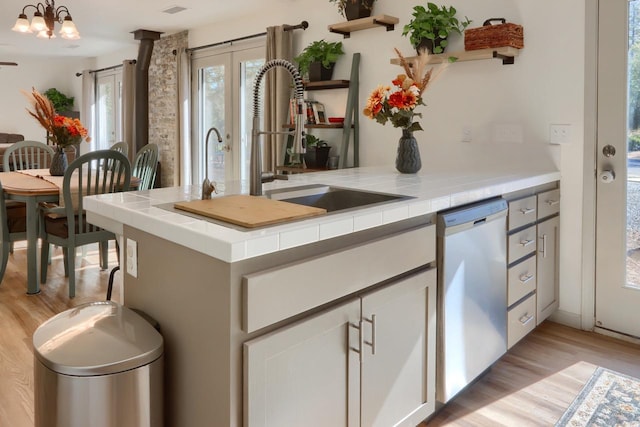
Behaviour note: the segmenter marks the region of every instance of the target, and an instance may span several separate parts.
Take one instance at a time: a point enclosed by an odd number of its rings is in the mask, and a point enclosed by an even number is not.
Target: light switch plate
[[[565,144],[570,142],[571,136],[571,124],[551,124],[549,131],[549,140],[550,144]]]
[[[137,267],[137,242],[131,239],[127,238],[126,249],[126,270],[128,274],[136,278],[137,278],[138,274]]]

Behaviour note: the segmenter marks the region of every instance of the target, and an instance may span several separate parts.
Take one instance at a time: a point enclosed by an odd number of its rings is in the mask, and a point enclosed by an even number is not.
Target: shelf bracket
[[[515,63],[515,58],[512,56],[505,55],[501,54],[496,51],[493,51],[493,58],[503,59],[502,60],[503,65],[511,65]]]
[[[377,25],[383,26],[385,27],[387,32],[392,31],[394,30],[395,26],[395,24],[391,23],[383,22],[376,19],[375,20],[374,18],[373,23]]]
[[[329,31],[335,33],[343,35],[343,38],[348,39],[346,38],[350,38],[350,32],[348,31],[344,31],[338,30],[331,28],[330,27]]]

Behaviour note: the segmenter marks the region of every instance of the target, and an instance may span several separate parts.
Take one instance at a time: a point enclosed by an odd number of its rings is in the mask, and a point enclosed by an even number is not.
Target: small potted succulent
[[[331,80],[334,66],[340,56],[344,54],[342,42],[327,42],[323,40],[311,42],[294,60],[298,63],[299,67],[300,73],[308,76],[309,81],[320,81]]]
[[[347,20],[351,20],[368,17],[370,16],[372,11],[374,0],[329,0],[330,3],[334,3],[338,6],[338,10],[340,14],[346,18]]]
[[[465,15],[465,21],[461,21],[455,17],[457,10],[453,7],[439,6],[428,1],[426,8],[420,5],[413,7],[413,18],[408,24],[404,26],[402,36],[409,36],[411,44],[415,47],[418,52],[426,48],[430,53],[436,54],[443,53],[448,43],[448,38],[451,33],[456,33],[461,35],[463,31],[471,22]]]

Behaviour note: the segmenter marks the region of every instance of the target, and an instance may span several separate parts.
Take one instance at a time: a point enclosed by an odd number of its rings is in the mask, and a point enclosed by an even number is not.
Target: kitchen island
[[[85,204],[90,221],[124,236],[124,304],[141,309],[159,321],[166,344],[166,424],[186,426],[213,425],[387,425],[398,422],[413,426],[434,410],[435,310],[435,213],[444,209],[556,182],[560,179],[559,171],[489,171],[472,173],[446,172],[401,175],[391,168],[359,168],[292,176],[290,180],[265,184],[265,191],[315,183],[401,195],[413,198],[250,230],[180,213],[171,208],[174,202],[199,199],[200,187],[181,187],[90,197]],[[225,194],[248,193],[241,183],[225,187]],[[386,338],[393,342],[391,350],[384,348]]]

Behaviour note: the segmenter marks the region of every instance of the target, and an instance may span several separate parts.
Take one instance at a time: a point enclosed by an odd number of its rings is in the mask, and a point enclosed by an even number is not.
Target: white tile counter
[[[193,249],[226,262],[234,262],[390,223],[468,203],[560,180],[560,171],[491,171],[467,173],[455,172],[424,172],[414,175],[404,175],[389,167],[371,167],[292,175],[288,181],[276,181],[263,185],[264,191],[310,184],[322,184],[410,196],[415,198],[369,207],[365,207],[253,230],[246,229],[172,212],[162,207],[174,202],[200,199],[200,185],[85,197],[85,208],[90,222],[120,234],[126,225]],[[221,190],[218,195],[248,193],[248,186],[237,183]]]

